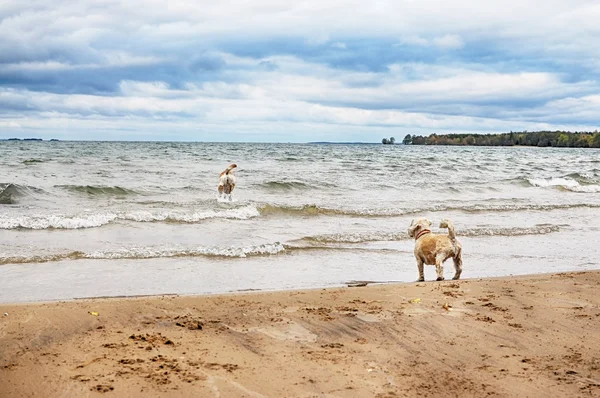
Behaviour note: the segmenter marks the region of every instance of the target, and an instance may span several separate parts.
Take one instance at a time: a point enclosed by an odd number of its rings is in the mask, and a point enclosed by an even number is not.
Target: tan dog
[[[436,266],[437,277],[437,281],[444,280],[443,271],[443,262],[450,258],[453,258],[455,270],[454,280],[459,280],[462,270],[462,246],[456,239],[454,228],[453,224],[449,220],[445,219],[440,223],[440,228],[448,228],[448,235],[433,234],[428,228],[433,224],[428,219],[418,219],[413,220],[408,230],[409,236],[415,238],[415,247],[414,252],[417,262],[419,277],[418,281],[424,281],[424,264]]]
[[[231,164],[228,168],[223,171],[219,176],[219,183],[218,188],[219,196],[227,198],[227,196],[231,202],[232,199],[232,192],[235,187],[236,180],[233,174],[232,170],[238,166],[235,164]]]

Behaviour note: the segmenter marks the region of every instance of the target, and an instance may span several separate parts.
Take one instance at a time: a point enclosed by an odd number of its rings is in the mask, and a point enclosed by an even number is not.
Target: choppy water
[[[446,217],[453,220],[464,249],[464,278],[600,268],[600,150],[588,149],[389,146],[377,145],[51,142],[4,142],[0,143],[0,302],[61,299],[79,297],[171,293],[191,294],[257,289],[280,289],[337,286],[351,280],[411,281],[417,278],[412,241],[405,232],[412,218],[426,216],[436,223]],[[217,175],[232,162],[239,164],[233,202],[217,201]],[[426,268],[426,279],[434,279],[434,268]],[[451,262],[447,263],[447,277],[452,275]]]

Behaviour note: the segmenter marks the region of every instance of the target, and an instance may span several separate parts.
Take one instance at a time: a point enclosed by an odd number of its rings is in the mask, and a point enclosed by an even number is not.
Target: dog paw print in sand
[[[191,330],[202,330],[206,322],[206,321],[199,316],[191,315],[193,314],[187,313],[189,314],[173,316],[165,315],[153,317],[152,319],[147,319],[140,322],[144,325],[149,325],[153,324],[165,327],[174,326],[182,327]]]
[[[188,315],[182,316],[176,316],[174,319],[175,325],[181,327],[191,330],[202,330],[204,326],[204,322],[202,319]]]
[[[312,308],[314,307],[304,307],[303,310],[312,315],[318,316],[321,320],[326,321],[330,321],[334,319],[335,319],[332,315],[332,309],[324,307]]]
[[[173,382],[172,378],[175,377],[185,382],[190,383],[200,380],[204,380],[205,376],[197,374],[198,363],[188,361],[180,361],[179,359],[170,357],[166,355],[159,354],[151,357],[147,360],[138,358],[134,359],[122,359],[118,360],[116,365],[119,369],[115,373],[116,376],[131,375],[139,376],[147,380],[156,387],[163,387]]]
[[[477,314],[475,318],[476,320],[488,323],[494,323],[495,321],[494,319],[490,317],[485,315]]]
[[[133,341],[136,344],[144,344],[148,347],[155,347],[161,345],[169,345],[174,346],[174,342],[165,336],[160,333],[151,334],[148,333],[144,334],[133,334],[129,336],[129,339]]]
[[[114,387],[110,385],[103,384],[99,384],[94,386],[89,390],[101,393],[106,393],[114,390]]]
[[[222,369],[230,373],[234,371],[239,369],[239,365],[235,364],[227,363],[223,364],[219,363],[207,363],[203,365],[205,368],[214,370],[221,369]]]

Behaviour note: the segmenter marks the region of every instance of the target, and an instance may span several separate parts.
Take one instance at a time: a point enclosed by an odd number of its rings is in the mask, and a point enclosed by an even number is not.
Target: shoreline
[[[361,287],[321,288],[298,290],[235,292],[210,295],[171,295],[88,298],[78,300],[0,304],[0,380],[0,396],[96,396],[106,394],[117,396],[207,396],[256,397],[298,396],[381,397],[414,396],[592,396],[600,392],[600,297],[596,294],[600,285],[600,270],[468,279],[442,282],[376,283]]]
[[[94,301],[123,300],[162,298],[182,298],[197,299],[201,298],[218,297],[226,298],[231,296],[244,295],[295,292],[305,292],[353,288],[360,288],[370,286],[407,286],[425,283],[440,283],[432,279],[423,282],[394,280],[386,281],[368,281],[354,280],[343,283],[344,284],[302,288],[264,289],[242,289],[233,291],[198,293],[199,294],[177,293],[140,294],[124,295],[110,295],[83,297],[76,297],[68,299],[61,298],[46,300],[14,301],[10,302],[0,301],[0,307],[5,306],[37,305],[46,304]],[[507,279],[514,280],[532,278],[540,276],[548,276],[564,274],[572,274],[600,272],[600,269],[585,269],[580,271],[567,270],[567,271],[509,275],[484,277],[462,278],[457,282],[503,280]],[[454,281],[450,279],[446,279],[441,283],[449,283]]]

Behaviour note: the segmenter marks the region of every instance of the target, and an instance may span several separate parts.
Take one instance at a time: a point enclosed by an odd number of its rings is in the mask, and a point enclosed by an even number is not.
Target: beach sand
[[[277,292],[258,292],[213,296],[172,296],[78,300],[66,302],[0,305],[0,397],[170,396],[221,397],[350,397],[454,396],[467,397],[497,396],[544,397],[600,396],[600,271],[489,279],[416,283]]]

